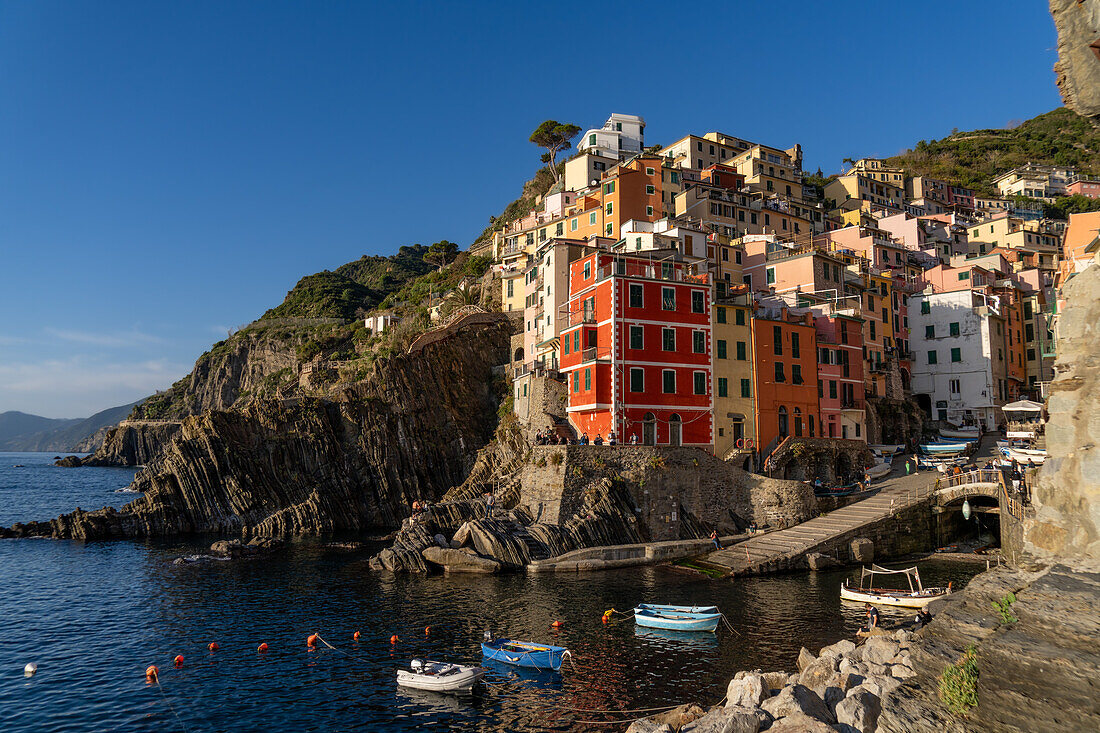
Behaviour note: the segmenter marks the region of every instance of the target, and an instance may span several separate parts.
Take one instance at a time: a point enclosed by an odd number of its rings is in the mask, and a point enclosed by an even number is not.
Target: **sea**
[[[347,537],[298,541],[270,556],[223,561],[202,557],[214,537],[139,541],[0,540],[0,731],[182,731],[622,731],[629,720],[681,702],[718,703],[736,670],[794,670],[798,652],[853,637],[863,618],[859,606],[839,602],[838,589],[849,570],[718,581],[681,568],[653,566],[583,574],[506,574],[490,576],[398,575],[370,570],[367,560],[382,547],[377,543],[349,544]],[[135,473],[132,468],[56,468],[49,453],[0,453],[0,526],[125,503],[138,495],[123,492]],[[485,684],[472,695],[454,696],[398,688],[395,673],[415,658],[481,664],[480,641],[487,630],[494,635],[566,646],[573,654],[560,673],[527,673],[496,663],[489,665]],[[730,622],[715,633],[682,634],[641,629],[624,614],[602,624],[606,609],[627,612],[639,602],[717,605]],[[963,585],[984,566],[934,560],[919,565],[925,583]],[[160,668],[159,682],[147,681],[144,670],[152,664]],[[324,640],[311,650],[305,641],[312,633]],[[36,675],[25,677],[26,664],[37,663]]]

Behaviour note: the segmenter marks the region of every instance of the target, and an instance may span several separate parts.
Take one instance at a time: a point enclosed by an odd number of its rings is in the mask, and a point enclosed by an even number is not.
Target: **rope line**
[[[189,733],[188,729],[172,705],[160,682],[159,673],[153,677],[157,687],[165,703],[178,721],[181,728],[183,729],[184,733]]]

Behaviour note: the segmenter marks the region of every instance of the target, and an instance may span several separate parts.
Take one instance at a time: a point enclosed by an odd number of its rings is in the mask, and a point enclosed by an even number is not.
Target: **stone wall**
[[[864,442],[853,440],[822,438],[801,438],[787,441],[768,458],[769,474],[791,480],[810,481],[819,478],[827,485],[840,485],[852,483],[862,478],[865,467],[873,463],[872,455]]]
[[[1094,264],[1073,277],[1062,290],[1066,305],[1058,321],[1056,376],[1051,386],[1046,408],[1049,418],[1046,428],[1046,445],[1049,457],[1040,470],[1032,490],[1032,501],[1036,515],[1023,524],[1024,552],[1040,562],[1078,560],[1100,568],[1100,345],[1100,266]]]

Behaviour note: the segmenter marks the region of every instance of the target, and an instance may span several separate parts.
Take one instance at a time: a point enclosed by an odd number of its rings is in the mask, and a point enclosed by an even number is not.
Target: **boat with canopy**
[[[951,583],[946,587],[923,587],[917,567],[893,570],[872,564],[870,569],[862,568],[860,582],[858,587],[851,584],[850,579],[846,579],[840,589],[841,600],[864,603],[912,608],[923,608],[933,601],[945,597],[951,593]],[[875,575],[906,575],[909,586],[909,590],[875,587]]]

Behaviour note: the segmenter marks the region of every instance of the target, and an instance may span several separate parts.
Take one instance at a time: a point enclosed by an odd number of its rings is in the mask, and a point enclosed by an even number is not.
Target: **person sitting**
[[[590,441],[587,432],[584,432],[581,437],[580,440],[580,444],[583,445],[588,445]]]
[[[722,548],[719,540],[719,536],[717,531],[715,528],[710,535],[710,538],[714,544],[716,549],[720,550]]]
[[[597,434],[597,435],[593,442],[594,445],[603,445],[604,441],[602,434],[598,433]]]
[[[866,603],[865,605],[867,621],[867,626],[865,631],[870,632],[879,626],[879,612],[872,604]]]
[[[608,445],[615,446],[617,443],[616,437],[614,431],[610,431],[608,438]]]
[[[823,487],[823,483],[820,477],[819,477],[814,480],[814,491],[820,492]]]
[[[921,628],[929,623],[933,617],[926,608],[921,608],[916,615],[914,621],[916,627]]]
[[[633,445],[637,445],[638,443],[638,437],[636,433],[632,433],[630,439],[630,444]]]

